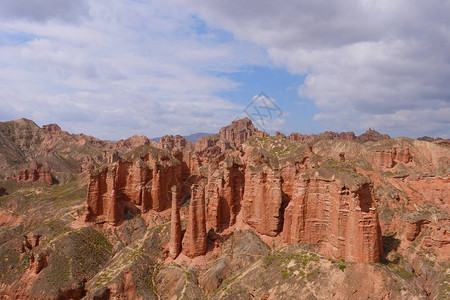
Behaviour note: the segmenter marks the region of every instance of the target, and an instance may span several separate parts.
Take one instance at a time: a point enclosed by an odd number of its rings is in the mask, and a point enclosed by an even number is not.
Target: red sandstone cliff
[[[396,164],[400,162],[406,164],[412,161],[412,157],[410,151],[408,147],[398,149],[397,147],[393,147],[388,150],[379,150],[375,151],[373,158],[375,163],[379,166],[387,168],[392,168]]]
[[[19,171],[11,176],[10,179],[16,180],[18,182],[33,182],[31,183],[38,182],[45,183],[49,185],[52,185],[54,181],[50,170],[46,164],[41,164],[33,161],[28,167]]]
[[[187,151],[191,150],[191,152],[194,148],[194,144],[183,137],[179,135],[174,136],[172,135],[167,135],[162,137],[161,136],[158,146],[162,149],[170,151],[177,151],[175,150],[182,151]]]
[[[169,187],[174,184],[185,187],[180,190],[182,195],[188,192],[186,188],[191,184],[191,198],[187,228],[182,243],[182,252],[191,257],[202,255],[206,252],[206,231],[212,229],[217,233],[235,226],[249,225],[259,234],[273,238],[281,234],[287,244],[301,242],[319,244],[321,253],[327,256],[361,262],[378,261],[381,252],[378,216],[375,209],[372,183],[367,177],[337,169],[314,169],[313,173],[307,171],[317,164],[310,146],[287,141],[286,137],[280,136],[267,139],[253,139],[237,150],[202,161],[204,154],[190,151],[174,153],[172,158],[163,150],[140,153],[92,173],[88,190],[88,219],[118,224],[122,219],[124,207],[140,207],[144,213],[149,210],[162,211],[172,207],[172,227],[168,254],[174,259],[179,255],[181,232],[177,195],[172,194],[172,201],[168,199]],[[191,175],[199,171],[202,177],[192,181]],[[196,184],[200,181],[206,181],[206,186]],[[404,159],[402,153],[398,159]]]
[[[373,187],[369,178],[360,175],[344,173],[337,173],[332,169],[313,169],[299,175],[295,182],[294,195],[286,210],[284,217],[283,236],[287,244],[302,242],[320,244],[320,252],[328,257],[343,258],[350,261],[363,262],[377,262],[381,254],[381,237],[377,214],[374,202]]]
[[[171,186],[181,181],[181,163],[164,151],[147,145],[138,148],[130,154],[124,159],[95,171],[91,172],[89,182],[87,200],[87,220],[105,221],[112,224],[116,224],[122,220],[124,207],[140,207],[144,213],[151,209],[158,211],[165,210],[171,206],[170,191]]]
[[[219,232],[226,228],[235,224],[238,212],[239,212],[243,197],[244,185],[245,181],[243,167],[240,163],[239,158],[237,157],[230,156],[219,164],[216,170],[210,170],[210,174],[208,178],[208,183],[206,187],[206,191],[208,223],[208,228],[212,227]]]
[[[214,146],[218,146],[222,152],[226,150],[231,148],[235,148],[239,145],[245,142],[249,138],[253,136],[258,137],[265,137],[270,136],[265,132],[261,131],[257,129],[249,118],[244,118],[232,122],[232,124],[228,126],[221,128],[218,134],[214,135],[207,136],[200,138],[196,141],[195,148],[196,151],[202,151],[206,149]]]
[[[196,185],[192,186],[191,198],[189,206],[189,213],[187,226],[186,231],[183,238],[182,245],[182,252],[189,257],[193,258],[205,254],[207,249],[207,239],[206,222],[205,203],[204,186]]]

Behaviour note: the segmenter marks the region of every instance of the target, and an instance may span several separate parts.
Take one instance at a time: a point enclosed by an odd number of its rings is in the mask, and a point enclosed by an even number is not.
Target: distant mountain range
[[[205,136],[212,135],[214,134],[212,133],[195,133],[190,135],[184,136],[183,137],[193,143],[195,143],[197,139],[198,139]],[[154,138],[149,139],[156,142],[159,142],[161,137],[158,137]]]

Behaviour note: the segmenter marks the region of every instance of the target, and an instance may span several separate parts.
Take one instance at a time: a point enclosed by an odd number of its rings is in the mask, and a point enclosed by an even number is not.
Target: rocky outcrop
[[[450,139],[445,139],[439,138],[439,137],[435,139],[435,138],[430,137],[426,136],[423,136],[423,137],[416,139],[422,141],[432,142],[439,145],[446,146],[450,146]]]
[[[387,168],[391,168],[394,166],[394,162],[393,155],[391,151],[392,150],[377,150],[376,152],[375,150],[373,157],[375,164],[377,164],[379,166]]]
[[[173,260],[180,254],[181,250],[182,235],[181,228],[180,212],[178,202],[177,186],[175,185],[171,187],[172,196],[171,219],[170,243],[169,248],[169,255]]]
[[[261,137],[266,137],[269,135],[263,131],[259,131],[253,124],[249,118],[244,118],[239,120],[233,121],[231,125],[221,128],[219,132],[219,139],[221,139],[229,141],[231,147],[235,148],[239,145],[245,142],[248,138],[252,136]]]
[[[207,136],[200,138],[196,141],[195,148],[196,151],[203,151],[208,148],[216,146],[220,148],[222,152],[228,149],[235,148],[243,143],[252,136],[259,137],[265,137],[269,136],[266,132],[260,131],[253,125],[252,121],[248,118],[244,118],[232,122],[232,124],[228,126],[221,128],[218,134],[214,135]]]
[[[288,140],[296,142],[302,142],[308,139],[308,135],[303,135],[300,133],[299,133],[295,132],[297,133],[292,133],[288,136],[287,137]]]
[[[328,257],[343,258],[350,261],[363,262],[378,262],[381,252],[381,236],[379,230],[378,216],[374,204],[373,188],[370,179],[364,176],[353,173],[339,173],[334,169],[314,169],[301,173],[296,179],[294,196],[286,209],[284,216],[284,222],[282,235],[286,243],[291,244],[300,242],[320,244],[320,252]]]
[[[174,136],[172,135],[168,135],[161,137],[158,146],[162,149],[170,151],[191,150],[191,152],[194,148],[194,145],[189,141],[183,137],[179,135]]]
[[[393,147],[389,150],[376,150],[373,156],[374,162],[379,166],[387,168],[391,168],[397,164],[397,163],[401,163],[406,164],[412,161],[412,156],[408,147],[403,148]]]
[[[230,156],[219,164],[216,170],[211,170],[206,189],[208,224],[208,228],[213,228],[219,232],[226,228],[235,224],[243,197],[244,185],[244,174],[243,167],[240,163],[237,157]]]
[[[61,127],[59,125],[55,124],[47,124],[49,125],[44,125],[43,128],[44,131],[53,133],[60,132],[62,131]]]
[[[245,190],[243,198],[242,209],[243,218],[247,224],[251,225],[258,233],[270,236],[275,236],[281,231],[282,227],[281,208],[282,202],[281,175],[279,170],[264,166],[260,166],[255,168],[251,167],[246,168],[245,173]]]
[[[40,253],[36,254],[32,253],[30,256],[30,269],[34,274],[38,274],[47,266],[48,260],[48,255],[47,257],[46,253]]]
[[[208,148],[213,147],[215,146],[219,139],[219,135],[217,134],[213,135],[211,135],[202,137],[196,140],[195,146],[195,150],[199,152],[203,151]]]
[[[189,206],[189,213],[187,226],[186,231],[183,238],[182,245],[182,252],[187,256],[192,258],[205,254],[207,249],[206,215],[205,210],[205,203],[204,186],[198,185],[193,185],[192,187],[191,198]]]
[[[411,222],[407,222],[405,229],[405,235],[406,239],[410,241],[414,241],[419,234],[420,234],[422,226],[425,223],[429,223],[429,221],[425,220],[416,220],[418,221]]]
[[[86,220],[91,221],[105,221],[111,224],[116,224],[122,220],[125,207],[133,209],[139,208],[144,212],[152,209],[156,211],[161,211],[170,208],[171,204],[170,193],[169,187],[181,181],[181,163],[166,152],[162,150],[147,145],[138,148],[124,159],[95,171],[90,172],[89,183],[87,197],[87,212]]]
[[[402,163],[406,164],[412,161],[412,155],[411,155],[409,147],[401,148],[393,147],[392,150],[393,155],[395,160]]]
[[[358,136],[356,136],[354,132],[341,132],[339,133],[331,131],[327,131],[319,134],[303,135],[300,133],[292,133],[286,138],[292,141],[301,142],[316,142],[323,139],[330,140],[348,140],[355,141],[360,143],[364,143],[368,141],[378,141],[391,138],[386,134],[380,134],[379,132],[369,129],[364,133]]]
[[[114,144],[114,148],[117,149],[124,148],[129,149],[133,149],[140,146],[144,145],[148,145],[157,146],[157,143],[148,139],[146,136],[140,136],[134,135],[127,139],[118,141]]]
[[[386,134],[382,134],[370,128],[363,134],[362,134],[359,136],[357,138],[358,141],[363,143],[369,141],[375,141],[375,142],[387,139],[390,139],[390,136]]]
[[[33,161],[27,168],[23,169],[18,172],[13,174],[9,179],[17,180],[15,181],[20,182],[33,182],[31,183],[38,182],[45,183],[51,186],[54,182],[53,177],[50,170],[46,164],[36,163],[38,162]]]

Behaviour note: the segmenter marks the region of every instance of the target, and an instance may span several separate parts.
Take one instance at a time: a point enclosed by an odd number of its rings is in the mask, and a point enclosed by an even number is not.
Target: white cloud
[[[447,135],[450,130],[450,114],[442,115],[450,109],[450,37],[450,1],[365,0],[315,1],[215,1],[205,0],[189,1],[179,0],[189,6],[195,5],[194,11],[210,23],[230,31],[241,40],[253,42],[266,48],[270,56],[276,64],[288,68],[292,73],[308,74],[306,82],[299,89],[299,95],[312,99],[320,111],[314,118],[332,130],[351,130],[360,131],[370,126],[378,130],[400,135],[416,136],[425,135]]]
[[[35,0],[31,1],[25,0],[2,0],[0,3],[0,17],[8,19],[16,19],[18,18],[36,22],[44,22],[50,20],[57,20],[65,22],[78,22],[80,19],[89,17],[89,8],[85,0],[70,1],[64,0]]]
[[[36,2],[36,14],[28,15],[29,9],[20,10],[9,2],[5,2],[9,7],[0,20],[0,36],[8,36],[9,43],[0,44],[0,104],[4,110],[0,116],[1,120],[8,120],[11,116],[31,118],[40,124],[55,122],[71,132],[82,132],[109,139],[125,138],[134,134],[157,136],[164,134],[185,134],[219,128],[232,120],[243,108],[217,96],[217,92],[235,89],[240,84],[220,75],[219,72],[232,72],[247,64],[262,61],[265,53],[258,47],[246,42],[238,42],[220,37],[222,32],[209,28],[182,7],[158,1],[143,2],[111,0],[86,2],[88,15],[84,6],[71,17],[60,14],[60,5],[68,9],[67,1],[44,1]],[[56,5],[55,10],[49,8],[52,4]]]

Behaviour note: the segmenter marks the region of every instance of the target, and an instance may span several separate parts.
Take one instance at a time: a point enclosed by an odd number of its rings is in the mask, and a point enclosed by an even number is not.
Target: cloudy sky
[[[197,132],[213,132],[240,116],[255,95],[263,91],[274,100],[284,113],[264,125],[267,131],[314,133],[326,130],[363,132],[369,127],[394,136],[418,137],[426,135],[450,138],[450,1],[388,0],[330,1],[314,0],[256,1],[172,0],[161,1],[133,0],[0,0],[0,122],[26,117],[40,124],[57,123],[65,130],[75,133],[83,132],[102,138],[115,140],[137,134],[152,137],[168,134],[189,134]]]

